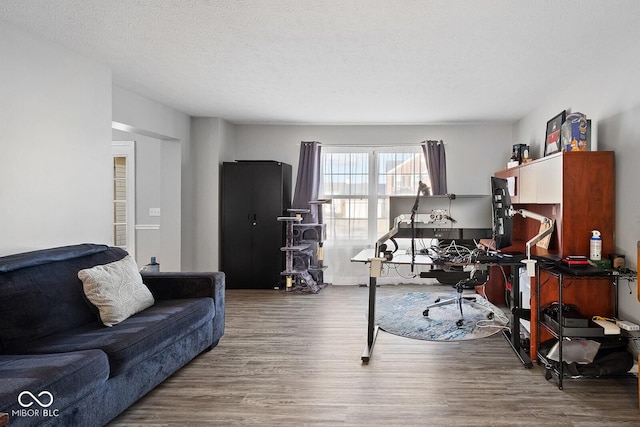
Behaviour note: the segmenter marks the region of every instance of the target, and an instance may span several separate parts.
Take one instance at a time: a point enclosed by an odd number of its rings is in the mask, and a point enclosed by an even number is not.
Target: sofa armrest
[[[178,272],[149,272],[141,271],[143,281],[152,293],[154,297],[159,300],[188,298],[209,297],[216,299],[220,298],[224,301],[224,290],[225,280],[224,273],[220,272],[206,272],[202,273]]]
[[[159,300],[193,298],[208,297],[213,298],[215,309],[214,330],[224,332],[225,306],[225,277],[224,272],[149,272],[141,271],[143,281],[148,287],[155,299]]]

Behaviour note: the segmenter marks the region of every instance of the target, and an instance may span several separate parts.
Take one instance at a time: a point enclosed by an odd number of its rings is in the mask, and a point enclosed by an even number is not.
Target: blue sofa
[[[133,403],[202,352],[214,348],[224,333],[225,298],[224,273],[142,273],[143,282],[149,289],[155,301],[152,306],[111,327],[104,326],[98,318],[96,308],[85,298],[82,281],[77,277],[80,270],[121,260],[128,254],[122,249],[103,245],[82,244],[0,257],[0,412],[8,413],[10,426],[103,426]]]

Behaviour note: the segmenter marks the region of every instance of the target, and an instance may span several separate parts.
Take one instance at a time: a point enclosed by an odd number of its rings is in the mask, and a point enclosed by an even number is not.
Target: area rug
[[[479,295],[474,295],[477,303],[492,309],[495,314],[492,319],[488,319],[488,311],[465,304],[463,308],[464,320],[460,327],[455,322],[461,318],[457,303],[431,308],[427,318],[423,314],[425,308],[430,304],[434,303],[436,298],[448,299],[455,297],[455,290],[449,293],[417,292],[392,295],[378,298],[376,304],[376,322],[382,330],[393,334],[415,339],[439,341],[466,340],[483,338],[496,334],[506,327],[508,319],[501,310]]]

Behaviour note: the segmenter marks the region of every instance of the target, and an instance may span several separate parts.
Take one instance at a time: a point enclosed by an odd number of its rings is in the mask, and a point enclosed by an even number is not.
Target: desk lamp
[[[535,236],[526,242],[526,259],[521,261],[526,265],[527,274],[530,278],[535,276],[535,268],[536,260],[531,259],[531,247],[553,232],[553,223],[551,219],[545,216],[523,209],[515,209],[510,206],[506,214],[511,217],[517,214],[525,218],[530,218],[538,221],[542,224],[546,225],[545,229],[541,231]]]

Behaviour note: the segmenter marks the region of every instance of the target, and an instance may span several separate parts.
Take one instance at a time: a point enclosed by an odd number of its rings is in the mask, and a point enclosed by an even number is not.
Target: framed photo
[[[561,127],[566,117],[566,109],[560,113],[547,122],[545,137],[544,156],[547,156],[555,153],[561,151],[561,140],[560,136],[561,132]]]

